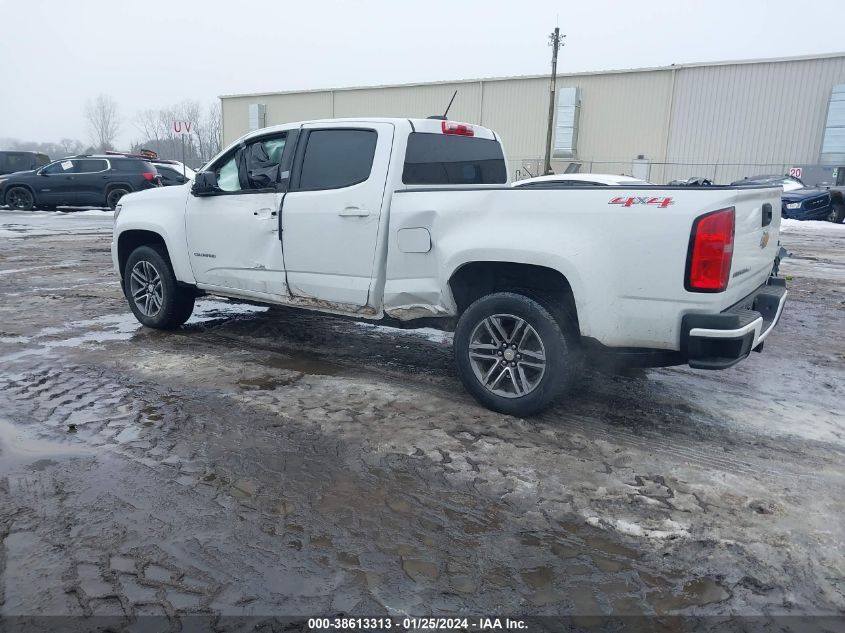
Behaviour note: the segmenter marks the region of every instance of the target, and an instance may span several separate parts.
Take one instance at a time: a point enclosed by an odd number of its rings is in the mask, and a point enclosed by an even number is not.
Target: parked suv
[[[121,197],[128,193],[161,186],[161,176],[150,162],[129,157],[86,155],[65,158],[49,164],[36,170],[21,172],[0,177],[0,199],[14,209],[29,210],[36,208],[51,209],[57,206],[107,206],[114,209]]]
[[[47,155],[39,152],[25,151],[0,151],[0,175],[35,169],[47,164],[51,161]]]

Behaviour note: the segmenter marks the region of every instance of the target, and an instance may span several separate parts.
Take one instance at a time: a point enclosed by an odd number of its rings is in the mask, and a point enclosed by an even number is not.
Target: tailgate
[[[729,305],[751,293],[769,278],[779,246],[779,233],[781,218],[781,187],[770,188],[738,189],[734,198],[735,223],[734,249],[728,286],[724,296]]]

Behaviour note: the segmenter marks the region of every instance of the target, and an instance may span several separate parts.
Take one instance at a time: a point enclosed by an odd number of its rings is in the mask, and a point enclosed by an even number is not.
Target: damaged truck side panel
[[[131,309],[143,324],[159,328],[178,327],[189,318],[195,296],[205,293],[369,319],[440,320],[445,327],[455,326],[454,347],[459,376],[470,393],[486,406],[509,414],[530,415],[550,405],[576,377],[582,348],[648,359],[649,365],[688,363],[710,369],[729,367],[758,349],[781,315],[787,290],[772,274],[779,247],[779,188],[610,187],[510,188],[499,136],[482,127],[436,119],[347,119],[288,124],[252,132],[224,150],[188,185],[130,194],[122,199],[115,216],[113,258]]]

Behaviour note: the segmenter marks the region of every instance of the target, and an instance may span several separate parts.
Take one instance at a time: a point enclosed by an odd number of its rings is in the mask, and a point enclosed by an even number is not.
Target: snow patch
[[[90,209],[86,208],[81,210],[59,210],[57,214],[64,215],[85,216],[89,216],[107,218],[113,218],[114,214],[114,211],[110,209]]]
[[[427,327],[411,329],[398,328],[370,323],[364,322],[356,322],[356,326],[371,332],[376,332],[390,336],[400,337],[408,335],[420,337],[436,343],[451,343],[453,338],[453,333]]]
[[[203,299],[196,302],[194,311],[187,324],[201,323],[238,315],[259,313],[267,311],[270,308],[266,306],[256,306],[248,304],[242,304],[213,299]]]
[[[818,220],[813,220],[803,221],[791,219],[781,219],[781,232],[786,233],[809,232],[823,232],[832,233],[841,232],[845,233],[845,223],[841,224]]]
[[[645,527],[636,523],[622,519],[610,519],[593,516],[585,518],[588,525],[606,530],[612,530],[629,536],[655,539],[684,538],[690,535],[688,528],[677,522],[667,518],[656,527]]]

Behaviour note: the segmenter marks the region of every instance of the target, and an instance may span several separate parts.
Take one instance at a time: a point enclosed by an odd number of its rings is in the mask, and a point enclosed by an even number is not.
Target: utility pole
[[[551,158],[554,120],[554,109],[555,103],[557,59],[560,46],[562,45],[561,40],[567,36],[561,36],[559,32],[559,27],[556,27],[549,37],[550,45],[553,49],[552,58],[552,66],[550,82],[549,113],[544,168],[544,174],[548,175],[553,173],[551,167]]]

